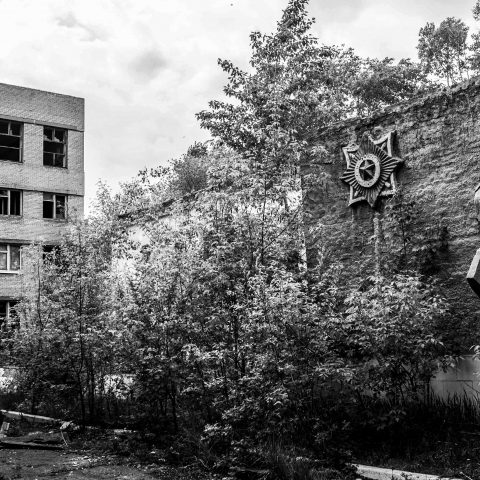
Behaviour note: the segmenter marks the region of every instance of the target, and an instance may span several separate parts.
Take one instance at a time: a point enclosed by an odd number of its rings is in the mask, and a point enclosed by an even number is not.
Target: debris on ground
[[[78,428],[73,422],[44,416],[28,414],[21,412],[5,410],[0,410],[0,412],[3,416],[3,422],[0,428],[0,448],[23,449],[62,450],[69,444],[68,431]]]

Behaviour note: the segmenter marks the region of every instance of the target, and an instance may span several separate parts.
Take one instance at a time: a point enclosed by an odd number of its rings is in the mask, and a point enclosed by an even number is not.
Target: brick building
[[[39,241],[47,246],[56,245],[70,218],[83,216],[84,205],[84,99],[0,83],[0,317],[6,317],[21,293],[21,246]]]

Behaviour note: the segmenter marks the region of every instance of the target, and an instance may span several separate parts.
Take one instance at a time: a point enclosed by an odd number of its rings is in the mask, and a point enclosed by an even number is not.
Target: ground
[[[36,480],[50,479],[89,480],[149,480],[153,479],[184,480],[198,478],[186,469],[177,468],[128,464],[121,458],[110,455],[96,455],[85,452],[72,452],[36,450],[22,450],[0,449],[0,480],[11,480],[15,479]]]

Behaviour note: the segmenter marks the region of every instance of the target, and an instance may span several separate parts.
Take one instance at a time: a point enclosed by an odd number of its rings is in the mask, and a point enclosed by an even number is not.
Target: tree
[[[214,100],[209,103],[210,109],[197,114],[201,126],[209,130],[214,137],[237,151],[265,164],[269,162],[294,164],[306,155],[315,155],[314,145],[319,129],[337,120],[383,106],[391,102],[409,98],[428,84],[423,73],[411,62],[405,59],[395,66],[389,58],[383,61],[363,60],[349,48],[318,45],[318,40],[310,33],[314,20],[309,18],[307,12],[308,0],[290,0],[275,31],[271,36],[255,32],[250,35],[252,51],[249,71],[244,71],[224,59],[218,63],[228,76],[228,82],[223,91],[232,102]]]
[[[472,42],[469,48],[471,53],[470,61],[472,69],[476,73],[480,72],[480,33],[472,33]],[[473,17],[476,21],[480,21],[480,2],[477,0],[472,11]]]
[[[408,59],[402,59],[395,65],[393,58],[387,58],[382,60],[372,59],[366,59],[352,86],[354,96],[356,100],[356,109],[358,114],[363,115],[372,114],[385,106],[407,100],[420,92],[429,90],[433,85],[430,85],[422,68],[419,64],[414,63]]]
[[[226,96],[233,99],[234,103],[210,101],[210,111],[203,111],[196,115],[203,128],[209,129],[212,135],[237,151],[250,156],[255,160],[266,163],[269,156],[273,162],[294,162],[304,146],[304,142],[310,142],[320,127],[341,117],[345,109],[345,98],[347,94],[348,76],[342,78],[335,73],[340,69],[344,72],[357,70],[359,59],[349,50],[317,45],[317,39],[309,33],[313,20],[308,19],[306,10],[307,0],[291,0],[286,8],[274,34],[265,36],[259,32],[252,33],[250,37],[252,49],[251,65],[252,73],[244,72],[227,60],[219,60],[219,64],[229,77],[228,84],[223,88]]]
[[[83,424],[108,418],[108,409],[115,398],[111,391],[112,380],[123,372],[121,358],[123,325],[117,323],[114,314],[116,276],[115,270],[111,207],[107,191],[102,190],[99,196],[99,203],[105,207],[110,205],[108,210],[94,213],[88,221],[74,224],[57,247],[51,253],[43,254],[41,245],[33,245],[24,251],[24,270],[25,296],[18,306],[20,320],[18,329],[9,336],[9,363],[20,366],[17,377],[17,386],[25,395],[24,408],[35,413],[39,411],[51,415],[78,418]]]
[[[446,80],[447,86],[467,78],[469,74],[469,66],[467,41],[469,28],[464,22],[453,17],[449,17],[442,21],[437,28],[434,23],[428,23],[419,31],[418,54],[421,62],[427,74],[433,74]]]
[[[190,146],[186,154],[179,158],[171,161],[171,178],[169,184],[170,195],[174,198],[178,198],[183,196],[203,189],[207,187],[208,165],[209,154],[207,145],[198,142]]]

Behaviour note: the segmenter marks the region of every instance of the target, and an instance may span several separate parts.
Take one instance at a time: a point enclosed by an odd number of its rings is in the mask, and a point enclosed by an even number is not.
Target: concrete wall
[[[475,359],[473,355],[466,355],[456,360],[455,365],[450,368],[446,371],[440,370],[432,381],[431,386],[432,392],[438,396],[445,399],[452,396],[467,397],[476,399],[480,399],[480,360]]]
[[[469,265],[480,243],[479,227],[473,202],[474,191],[480,180],[480,79],[475,79],[450,91],[441,91],[424,98],[391,107],[374,117],[353,119],[332,125],[319,133],[319,145],[325,148],[325,155],[319,155],[303,165],[303,175],[310,174],[317,178],[317,184],[304,192],[306,207],[306,221],[310,227],[316,229],[315,237],[311,235],[307,246],[310,262],[314,260],[315,250],[319,244],[335,250],[347,268],[353,266],[351,282],[355,282],[354,272],[360,268],[364,273],[373,272],[373,218],[376,212],[365,202],[352,207],[348,206],[349,187],[339,178],[347,167],[342,148],[350,144],[359,144],[363,133],[367,132],[376,140],[391,131],[397,131],[393,154],[404,159],[404,165],[399,169],[397,178],[406,198],[414,198],[422,208],[416,231],[446,234],[445,246],[435,252],[435,276],[439,279],[439,291],[448,298],[453,312],[445,328],[445,339],[453,343],[463,352],[480,342],[480,301],[470,289],[465,280]]]
[[[0,84],[0,119],[14,120],[23,124],[22,145],[22,162],[0,161],[0,188],[22,189],[23,203],[22,217],[0,216],[0,243],[26,244],[35,241],[40,241],[48,244],[57,243],[68,224],[68,219],[84,216],[84,99],[4,84]],[[60,127],[67,130],[67,168],[60,168],[43,165],[43,134],[44,126]],[[43,192],[67,195],[67,220],[43,219]],[[0,274],[0,299],[14,299],[19,297],[21,292],[21,275],[14,273]]]

